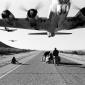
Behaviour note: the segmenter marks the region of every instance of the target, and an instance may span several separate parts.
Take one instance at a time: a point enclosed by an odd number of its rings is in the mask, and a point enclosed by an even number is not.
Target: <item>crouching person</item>
[[[53,54],[51,52],[50,55],[49,62],[53,64],[54,62],[53,58]]]
[[[43,56],[42,59],[42,61],[46,62],[44,61],[46,61],[46,57],[49,56],[50,51],[46,51]]]
[[[49,58],[50,58],[48,54],[46,57],[46,58],[45,62],[48,63],[49,63]]]
[[[18,62],[14,56],[11,61],[12,64],[16,64]]]

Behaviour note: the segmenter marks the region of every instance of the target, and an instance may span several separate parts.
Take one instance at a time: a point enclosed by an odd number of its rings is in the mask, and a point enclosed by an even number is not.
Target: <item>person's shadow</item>
[[[15,63],[15,65],[29,65],[31,64],[22,63],[19,62]]]
[[[22,63],[18,63],[18,65],[29,65],[31,64]]]
[[[60,64],[61,66],[65,66],[76,67],[81,67],[82,64],[77,63],[72,61],[72,62],[67,61],[63,61],[61,57],[59,58],[61,58],[60,61],[61,59]]]

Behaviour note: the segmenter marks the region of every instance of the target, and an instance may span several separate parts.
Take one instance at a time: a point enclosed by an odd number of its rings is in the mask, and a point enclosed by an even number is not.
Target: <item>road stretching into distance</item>
[[[1,68],[0,69],[0,85],[85,85],[85,67],[80,64],[78,64],[73,61],[69,59],[64,58],[61,56],[64,56],[60,54],[61,58],[61,64],[58,66],[57,66],[53,64],[46,64],[45,62],[41,62],[41,59],[43,55],[43,52],[36,51],[36,53],[34,53],[30,56],[27,56],[26,58],[26,53],[22,53],[25,54],[25,58],[24,58],[18,62],[22,63],[20,64],[15,65],[11,64],[7,65]]]

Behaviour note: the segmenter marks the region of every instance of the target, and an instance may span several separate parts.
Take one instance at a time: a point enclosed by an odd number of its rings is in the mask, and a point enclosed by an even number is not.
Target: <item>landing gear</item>
[[[5,29],[6,31],[10,31],[9,30],[6,26]]]
[[[14,29],[12,30],[6,27],[5,26],[5,30],[3,31],[12,32],[16,30],[17,29]]]
[[[55,33],[53,33],[47,32],[49,38],[50,37],[54,37],[55,35]]]

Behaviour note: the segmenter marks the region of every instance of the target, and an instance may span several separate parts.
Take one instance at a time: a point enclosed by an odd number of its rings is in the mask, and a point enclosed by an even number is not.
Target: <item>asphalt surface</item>
[[[61,64],[58,66],[57,66],[53,64],[46,64],[45,62],[41,62],[41,57],[43,56],[43,52],[38,52],[35,54],[33,54],[33,57],[32,55],[30,60],[28,56],[26,59],[26,56],[23,60],[19,61],[22,63],[20,64],[14,65],[12,64],[8,65],[8,72],[3,73],[5,74],[0,75],[0,85],[85,85],[85,67],[81,67],[83,66],[80,64],[78,64],[70,60],[63,58],[61,58]],[[11,66],[12,67],[14,68],[12,69],[13,68],[9,69]],[[6,68],[7,70],[7,67]],[[5,71],[5,68],[4,69]]]

